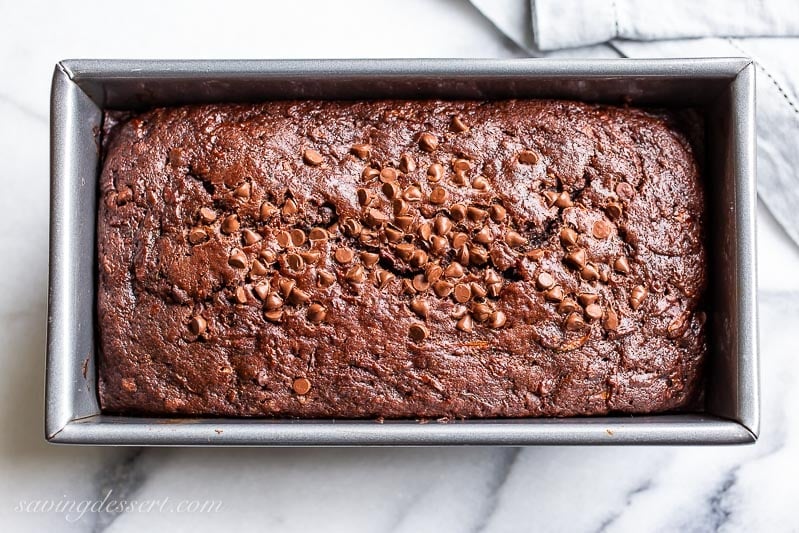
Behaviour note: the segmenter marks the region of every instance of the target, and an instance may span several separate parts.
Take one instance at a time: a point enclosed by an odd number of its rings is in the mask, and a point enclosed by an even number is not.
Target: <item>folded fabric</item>
[[[799,36],[799,6],[795,0],[705,0],[672,0],[665,2],[646,0],[533,0],[531,12],[534,44],[542,51],[589,45],[616,39],[625,39],[645,41],[715,36],[731,37],[788,36]]]

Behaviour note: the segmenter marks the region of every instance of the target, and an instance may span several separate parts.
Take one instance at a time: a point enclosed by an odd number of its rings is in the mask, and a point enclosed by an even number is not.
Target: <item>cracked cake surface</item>
[[[706,351],[702,297],[706,280],[703,195],[699,168],[689,143],[668,113],[561,101],[528,100],[488,101],[384,101],[363,102],[295,101],[165,108],[108,120],[101,177],[98,234],[99,397],[105,413],[360,418],[578,416],[614,412],[649,413],[695,407],[702,394],[701,372]]]

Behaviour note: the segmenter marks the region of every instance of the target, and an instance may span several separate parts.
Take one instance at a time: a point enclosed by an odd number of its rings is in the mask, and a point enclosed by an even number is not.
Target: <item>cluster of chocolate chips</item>
[[[491,328],[502,328],[507,321],[506,313],[496,309],[493,302],[500,294],[505,279],[492,267],[492,249],[502,245],[505,254],[520,255],[528,243],[527,239],[512,228],[506,210],[498,200],[479,203],[452,202],[450,191],[467,186],[481,192],[490,189],[489,181],[482,175],[471,176],[474,166],[470,159],[454,158],[446,165],[435,161],[417,174],[417,161],[412,154],[402,153],[396,166],[371,160],[361,173],[364,185],[357,190],[357,199],[362,211],[359,221],[347,220],[342,222],[346,235],[366,246],[381,245],[381,252],[393,265],[392,271],[401,273],[400,293],[406,295],[408,308],[422,320],[427,320],[432,308],[430,298],[451,299],[455,304],[450,315],[458,331],[471,332],[479,323]],[[417,136],[419,149],[427,153],[434,153],[439,147],[438,137],[429,132],[422,132]],[[409,327],[409,337],[419,343],[429,336],[429,330],[423,321]],[[372,151],[368,144],[356,144],[350,149],[353,154],[363,160],[370,159]],[[462,119],[453,116],[451,127],[454,132],[469,131]],[[378,279],[393,280],[394,273],[378,271]],[[519,154],[520,161],[530,164],[529,150]]]
[[[602,326],[609,331],[615,331],[619,327],[620,319],[618,312],[610,307],[604,307],[598,302],[599,294],[595,292],[582,291],[575,294],[567,294],[550,273],[542,270],[537,273],[535,281],[537,289],[543,292],[545,300],[557,306],[557,311],[564,316],[564,329],[571,331],[580,330],[586,325],[586,321],[601,320]],[[625,255],[618,256],[609,264],[589,262],[586,248],[580,245],[580,235],[573,227],[563,226],[559,233],[559,240],[564,249],[563,261],[569,267],[577,272],[582,280],[591,283],[607,283],[613,271],[621,275],[628,275],[631,271],[629,260]],[[608,219],[603,218],[595,221],[590,228],[590,235],[597,240],[608,239],[613,233],[614,227],[613,222],[623,215],[623,207],[618,201],[613,200],[606,203],[605,210]],[[575,206],[569,192],[548,190],[543,193],[547,206],[563,209]],[[647,288],[637,284],[631,291],[629,302],[632,309],[638,309],[647,295]],[[628,201],[635,193],[631,185],[623,182],[616,187],[617,196]]]
[[[316,288],[323,291],[337,283],[357,292],[365,283],[406,296],[406,306],[421,321],[411,324],[408,333],[411,340],[422,343],[430,334],[426,322],[432,311],[431,299],[452,299],[451,318],[456,329],[469,333],[480,325],[495,329],[504,327],[508,316],[495,306],[505,282],[495,257],[541,259],[543,250],[529,248],[528,238],[515,229],[503,204],[492,194],[475,195],[480,202],[459,202],[452,199],[458,189],[466,186],[480,193],[490,191],[490,181],[478,174],[472,161],[463,157],[421,165],[413,153],[402,153],[397,161],[377,162],[368,143],[352,144],[350,153],[366,163],[361,172],[362,185],[355,191],[360,211],[357,216],[342,216],[321,227],[304,227],[301,207],[290,192],[279,202],[262,202],[259,211],[261,225],[280,219],[279,232],[243,227],[236,213],[224,216],[220,221],[215,210],[204,206],[197,215],[200,224],[188,232],[187,239],[193,246],[204,243],[216,226],[223,235],[239,235],[242,243],[229,251],[228,264],[233,268],[247,271],[247,283],[232,290],[230,299],[241,305],[260,299],[266,321],[281,323],[287,312],[302,313],[311,325],[325,322],[330,311],[323,303],[313,301],[312,292],[299,287],[293,276],[280,274],[287,270],[298,276],[307,268],[314,267]],[[568,331],[582,328],[587,320],[600,320],[608,330],[615,330],[620,322],[616,311],[600,306],[597,293],[567,294],[550,273],[540,271],[535,280],[536,286],[564,317],[564,326]],[[627,257],[620,256],[610,265],[589,263],[576,230],[564,226],[560,232],[565,262],[587,281],[607,281],[611,269],[623,274],[631,272]],[[439,138],[432,132],[420,132],[415,139],[427,162],[439,148]],[[563,209],[575,205],[567,191],[544,191],[546,204]],[[612,222],[603,219],[595,222],[590,232],[596,239],[606,239],[614,232]],[[303,164],[314,167],[324,165],[324,157],[314,149],[302,150]],[[200,337],[207,329],[207,321],[198,314],[188,323],[191,333]],[[521,165],[536,165],[540,158],[535,151],[527,149],[516,154]],[[249,180],[232,190],[235,199],[249,201],[252,191]],[[648,292],[641,285],[632,291],[629,302],[634,309],[641,305]],[[608,204],[605,210],[612,221],[622,215],[622,205],[615,201]],[[460,117],[454,116],[450,125],[451,132],[460,133],[470,130]],[[620,184],[616,193],[624,200],[634,193],[629,184]]]

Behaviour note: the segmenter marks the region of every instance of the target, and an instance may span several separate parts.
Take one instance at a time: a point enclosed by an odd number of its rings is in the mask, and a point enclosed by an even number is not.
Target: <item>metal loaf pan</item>
[[[51,93],[51,212],[46,404],[46,438],[53,443],[131,445],[340,445],[725,444],[754,442],[759,431],[759,408],[755,244],[755,204],[754,66],[748,59],[610,60],[334,60],[298,61],[164,61],[70,60],[56,64]],[[233,419],[160,419],[101,415],[96,392],[95,249],[99,157],[98,140],[103,111],[202,102],[256,101],[293,98],[360,99],[421,96],[448,98],[559,98],[650,106],[693,107],[705,114],[706,179],[711,270],[709,293],[710,343],[706,405],[704,413],[592,418],[475,420],[423,424],[413,421],[385,421]]]

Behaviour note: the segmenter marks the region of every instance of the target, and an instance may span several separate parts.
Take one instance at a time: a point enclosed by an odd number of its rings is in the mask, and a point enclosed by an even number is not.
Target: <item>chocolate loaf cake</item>
[[[702,296],[706,280],[702,185],[693,151],[669,114],[567,101],[487,101],[272,102],[258,105],[214,105],[158,109],[109,123],[104,148],[98,228],[99,397],[104,412],[133,414],[364,418],[575,416],[614,412],[649,413],[694,407],[702,394],[701,369],[706,350]]]

